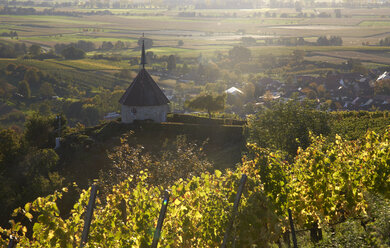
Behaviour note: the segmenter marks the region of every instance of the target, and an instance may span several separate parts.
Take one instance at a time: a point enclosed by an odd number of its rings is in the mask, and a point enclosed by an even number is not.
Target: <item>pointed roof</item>
[[[142,51],[141,60],[141,64],[143,69],[145,68],[145,64],[147,64],[146,59],[145,50],[144,39],[142,42]]]
[[[119,101],[120,104],[130,106],[155,106],[164,105],[170,103],[170,102],[150,75],[145,68],[146,61],[144,39],[142,45],[141,62],[142,68],[139,72],[137,76],[129,87]]]
[[[168,104],[170,102],[150,75],[143,67],[130,86],[126,91],[119,101],[122,105],[133,106],[155,106]]]

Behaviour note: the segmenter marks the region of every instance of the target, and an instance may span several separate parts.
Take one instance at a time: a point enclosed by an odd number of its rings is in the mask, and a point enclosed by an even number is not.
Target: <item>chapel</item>
[[[119,101],[121,105],[121,115],[122,123],[132,123],[136,120],[150,120],[158,123],[166,121],[166,116],[170,109],[168,104],[171,102],[168,99],[145,68],[146,61],[144,40],[143,42],[142,47],[141,63],[142,67],[136,77]]]

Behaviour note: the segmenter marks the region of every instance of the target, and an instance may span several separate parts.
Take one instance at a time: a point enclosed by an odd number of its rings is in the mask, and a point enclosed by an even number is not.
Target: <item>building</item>
[[[158,123],[166,121],[166,116],[169,111],[169,105],[170,101],[168,99],[150,75],[145,68],[146,61],[144,43],[142,46],[142,52],[141,63],[142,67],[137,76],[129,87],[119,101],[121,105],[121,118],[123,123],[132,123],[137,120],[150,120]]]

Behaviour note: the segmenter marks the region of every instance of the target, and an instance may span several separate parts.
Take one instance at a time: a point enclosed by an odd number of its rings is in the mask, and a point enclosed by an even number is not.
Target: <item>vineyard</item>
[[[151,184],[149,180],[150,172],[144,171],[127,179],[113,187],[110,193],[105,194],[98,192],[93,217],[85,247],[150,247],[165,190],[169,191],[170,199],[159,243],[160,247],[220,247],[228,224],[235,221],[226,247],[264,247],[283,246],[289,233],[288,209],[292,209],[292,216],[296,228],[310,230],[312,242],[316,243],[315,247],[333,247],[339,234],[335,230],[335,224],[347,225],[354,220],[360,220],[366,233],[358,239],[362,247],[387,247],[390,241],[388,236],[389,226],[383,217],[371,215],[376,204],[388,206],[390,165],[390,146],[389,141],[390,129],[381,135],[369,131],[363,139],[352,141],[345,140],[338,136],[330,143],[323,137],[312,137],[312,144],[305,150],[299,149],[294,162],[288,164],[278,152],[273,152],[248,143],[250,153],[243,159],[243,163],[234,170],[216,171],[187,179],[180,179],[165,188]],[[7,245],[11,235],[19,240],[16,247],[78,247],[81,241],[85,211],[89,197],[89,191],[85,190],[80,194],[79,199],[69,214],[60,213],[58,202],[68,191],[64,189],[46,197],[41,197],[14,211],[14,220],[10,220],[11,228],[0,228],[1,236],[0,243],[3,247]],[[248,176],[236,218],[232,219],[232,209],[242,173]],[[322,238],[322,230],[332,230],[331,239]],[[374,198],[379,200],[372,204]],[[314,247],[306,243],[306,247]]]

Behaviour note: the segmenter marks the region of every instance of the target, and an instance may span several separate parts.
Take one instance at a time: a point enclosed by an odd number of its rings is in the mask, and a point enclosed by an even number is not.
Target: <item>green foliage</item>
[[[54,90],[52,86],[52,85],[47,82],[44,82],[39,89],[39,93],[42,97],[46,97],[47,98],[51,97],[55,95]]]
[[[330,138],[335,137],[337,134],[346,139],[353,140],[363,138],[368,130],[374,131],[379,134],[383,134],[387,128],[390,124],[389,111],[377,111],[373,112],[369,111],[340,111],[336,112],[330,112]]]
[[[334,143],[327,144],[324,138],[320,138],[313,140],[313,144],[305,150],[299,150],[297,157],[289,172],[289,185],[290,189],[289,198],[289,203],[293,210],[297,222],[303,225],[309,226],[318,221],[320,224],[325,223],[334,223],[349,217],[356,217],[365,213],[366,206],[363,195],[364,189],[364,169],[374,169],[368,167],[362,168],[362,161],[354,160],[354,157],[360,155],[359,147],[344,141],[338,136]]]
[[[380,40],[379,45],[382,46],[390,46],[390,37],[386,37],[386,38]]]
[[[245,173],[248,177],[233,234],[237,247],[268,247],[276,243],[287,226],[287,208],[292,209],[294,220],[298,228],[311,227],[313,223],[318,223],[320,227],[332,233],[330,224],[350,220],[335,228],[341,233],[329,236],[315,247],[326,247],[331,244],[348,246],[354,243],[369,247],[382,247],[389,238],[381,233],[388,233],[389,227],[387,213],[390,185],[388,181],[390,170],[388,160],[390,156],[390,145],[388,141],[390,129],[380,136],[370,131],[361,141],[348,141],[338,137],[332,142],[328,142],[322,137],[312,137],[313,143],[305,150],[300,149],[294,163],[289,163],[283,159],[283,154],[250,145],[251,155],[233,172],[228,170],[223,174],[218,170],[213,174],[205,173],[185,179],[177,178],[166,183],[159,181],[157,175],[174,178],[173,169],[180,171],[175,165],[182,165],[197,159],[191,155],[196,150],[170,155],[166,158],[183,156],[166,174],[163,170],[165,158],[161,160],[161,166],[149,156],[142,156],[137,149],[124,145],[116,150],[112,158],[119,168],[130,167],[120,180],[124,180],[113,187],[111,193],[99,194],[90,231],[87,247],[148,247],[151,243],[160,207],[163,190],[161,183],[166,185],[171,195],[169,206],[160,242],[161,247],[217,247],[221,244],[224,231],[231,215],[231,210],[241,174]],[[13,221],[11,229],[0,229],[1,233],[19,236],[21,247],[65,247],[79,244],[83,219],[89,192],[84,191],[68,217],[62,218],[55,201],[63,196],[58,192],[45,198],[40,198],[14,211],[34,221],[32,240],[26,236],[27,228],[20,223]],[[369,218],[365,225],[366,233],[351,218]],[[142,164],[151,171],[140,169]],[[5,244],[7,240],[0,240],[0,244]]]
[[[24,76],[24,80],[28,82],[30,85],[36,87],[40,85],[40,76],[37,69],[33,68],[30,68],[26,70]],[[19,66],[18,71],[19,71],[24,68],[20,67]]]
[[[59,157],[56,152],[52,149],[41,149],[37,150],[32,150],[29,152],[25,158],[24,166],[26,169],[26,174],[32,177],[36,175],[41,174],[47,175],[49,171],[51,171],[57,163],[59,159]]]
[[[24,137],[30,147],[44,148],[53,147],[54,145],[54,140],[56,136],[58,136],[59,121],[56,116],[42,116],[36,113],[29,117],[25,124],[25,130]],[[67,119],[62,113],[60,118],[62,131],[66,130]]]
[[[25,126],[25,136],[24,134],[25,139],[30,146],[34,146],[39,148],[43,148],[48,147],[53,144],[54,144],[54,138],[53,136],[54,128],[51,124],[49,119],[46,117],[41,116],[37,114],[35,114],[32,116],[26,121]]]
[[[367,202],[364,195],[367,191],[389,198],[389,190],[390,184],[388,180],[390,173],[390,165],[388,161],[390,154],[390,146],[388,139],[390,133],[388,129],[382,137],[370,131],[361,141],[347,141],[337,136],[334,142],[326,142],[325,138],[321,137],[312,138],[312,144],[305,150],[299,149],[294,163],[290,164],[282,160],[280,155],[252,146],[251,150],[255,154],[254,159],[246,162],[246,166],[259,170],[258,174],[264,185],[264,191],[277,208],[279,214],[285,216],[287,207],[292,209],[295,222],[301,227],[311,227],[314,223],[318,223],[322,226],[344,220],[348,218],[365,216],[367,212]]]
[[[31,92],[29,84],[26,80],[23,80],[19,82],[18,87],[18,93],[22,95],[27,98],[30,98],[31,96]]]
[[[145,49],[149,49],[153,47],[153,40],[149,38],[145,38],[143,37],[139,39],[138,39],[137,43],[140,49],[141,48],[143,43],[144,41]]]
[[[19,135],[15,130],[11,129],[4,129],[0,130],[0,164],[2,168],[0,168],[0,171],[4,169],[4,166],[11,166],[11,165],[14,161],[16,159],[17,155],[20,151],[20,140]]]
[[[66,59],[80,59],[85,58],[85,52],[83,50],[76,48],[72,46],[71,46],[62,50],[61,55]]]
[[[98,107],[92,104],[86,104],[82,106],[82,121],[88,125],[96,125],[100,119],[101,117],[101,113],[100,115]]]
[[[324,247],[322,248],[331,247],[388,247],[390,240],[388,234],[390,230],[389,218],[390,214],[390,202],[382,197],[367,193],[365,197],[369,203],[367,211],[368,217],[363,219],[349,219],[344,223],[329,228],[325,228],[330,235],[324,239],[324,240],[317,244],[317,247]]]
[[[42,50],[42,48],[38,45],[34,44],[30,46],[28,50],[29,50],[30,54],[33,56],[37,56],[41,54]]]
[[[176,57],[174,55],[170,55],[168,58],[167,65],[167,69],[168,71],[172,71],[176,69]]]
[[[245,62],[249,61],[251,57],[251,52],[248,48],[241,46],[236,46],[229,50],[229,56],[230,58],[234,63]]]
[[[171,196],[162,234],[159,244],[163,247],[216,247],[220,246],[226,226],[230,216],[235,194],[242,171],[238,170],[234,172],[227,172],[224,176],[219,170],[212,174],[205,173],[187,180],[179,180],[170,187]],[[158,186],[151,186],[147,183],[148,177],[148,172],[141,172],[138,177],[131,177],[113,187],[112,194],[108,194],[103,205],[98,196],[88,240],[87,247],[147,247],[151,244],[161,203],[162,188]],[[1,229],[2,233],[17,235],[20,241],[17,247],[72,247],[79,244],[83,225],[83,218],[89,195],[88,191],[84,191],[73,208],[69,217],[65,220],[60,215],[56,202],[63,194],[58,192],[47,197],[38,199],[22,208],[15,210],[15,215],[19,213],[34,221],[31,240],[26,235],[27,228],[19,223],[11,222],[13,226],[9,229]],[[237,230],[234,234],[236,238],[236,243],[241,246],[252,245],[266,247],[278,238],[281,230],[278,224],[279,220],[272,212],[266,198],[262,193],[260,184],[250,178],[244,192],[240,209],[246,218],[240,218]],[[133,179],[138,182],[133,188]],[[0,240],[0,244],[5,244],[6,240]]]
[[[317,45],[322,46],[341,46],[343,42],[341,37],[339,36],[331,36],[329,39],[325,36],[320,36],[317,40]]]
[[[192,99],[186,103],[187,107],[191,109],[198,110],[206,110],[208,113],[210,120],[211,118],[211,113],[223,110],[225,107],[226,98],[226,94],[225,94],[214,96],[210,94],[203,94],[205,95],[200,95]]]
[[[190,114],[192,115],[186,114],[178,114],[174,113],[176,114],[168,114],[167,117],[167,121],[170,122],[186,123],[195,124],[204,124],[225,125],[238,125],[240,126],[245,125],[245,121],[241,120],[236,116],[232,114],[224,114],[218,115],[210,120],[210,119],[206,117],[206,115],[197,114],[199,115]]]
[[[276,150],[281,150],[286,152],[291,156],[295,156],[299,146],[305,148],[310,144],[309,132],[311,131],[315,134],[325,134],[329,133],[328,114],[324,112],[316,110],[310,104],[310,102],[305,102],[301,103],[295,100],[291,100],[285,103],[283,102],[278,102],[272,103],[271,107],[249,118],[247,132],[249,142],[255,142],[261,147],[267,147]]]
[[[142,146],[133,146],[128,143],[128,139],[130,134],[121,139],[121,146],[115,147],[112,153],[108,155],[112,162],[113,169],[105,173],[101,172],[101,181],[104,182],[104,187],[107,191],[114,185],[124,180],[132,175],[137,175],[144,170],[149,170],[148,182],[154,185],[167,186],[181,178],[184,179],[194,175],[198,175],[212,168],[211,163],[207,160],[203,150],[203,146],[198,147],[196,144],[188,143],[186,136],[178,136],[173,144],[167,140],[163,145],[161,151],[154,154],[145,153]]]
[[[374,88],[375,94],[379,94],[388,95],[390,94],[390,79],[384,79],[382,80],[376,81],[375,84]]]

